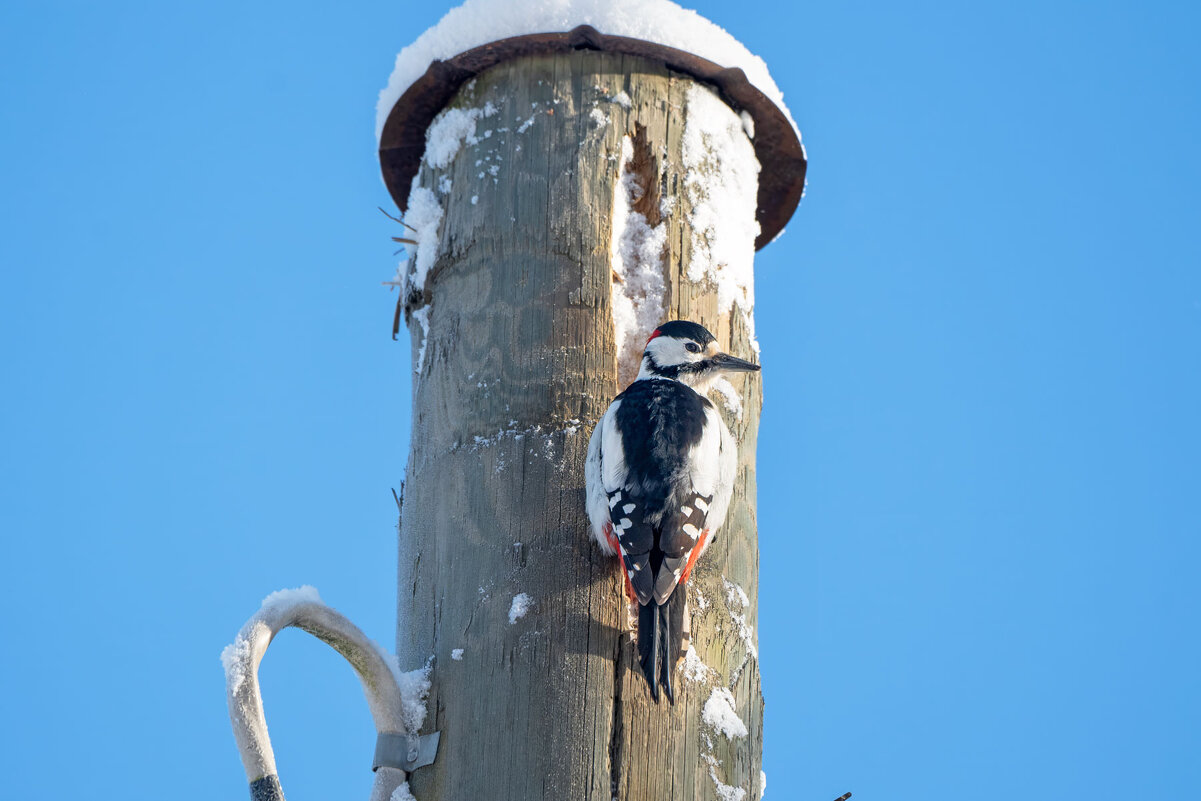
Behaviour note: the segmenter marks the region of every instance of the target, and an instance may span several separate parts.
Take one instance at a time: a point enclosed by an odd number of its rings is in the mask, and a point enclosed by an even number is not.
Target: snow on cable
[[[268,732],[257,673],[263,656],[276,634],[285,628],[297,627],[325,642],[345,657],[357,674],[364,690],[377,732],[406,732],[415,735],[425,720],[432,657],[422,669],[402,672],[395,657],[369,638],[347,618],[323,603],[315,588],[305,587],[274,592],[264,599],[259,609],[240,629],[234,642],[223,650],[221,658],[226,674],[226,693],[232,728],[248,781],[278,774]],[[391,787],[389,773],[377,772],[376,789],[386,793]]]

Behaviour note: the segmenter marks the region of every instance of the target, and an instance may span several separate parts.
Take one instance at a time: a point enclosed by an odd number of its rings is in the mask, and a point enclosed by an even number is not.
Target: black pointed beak
[[[718,370],[733,372],[753,372],[761,370],[760,366],[751,362],[723,353],[719,353],[710,360]]]

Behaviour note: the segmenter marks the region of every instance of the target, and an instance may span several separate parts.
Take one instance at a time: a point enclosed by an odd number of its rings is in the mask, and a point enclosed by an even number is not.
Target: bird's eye
[[[684,345],[686,350],[692,353],[699,353],[701,349],[699,345],[694,342],[688,342]]]

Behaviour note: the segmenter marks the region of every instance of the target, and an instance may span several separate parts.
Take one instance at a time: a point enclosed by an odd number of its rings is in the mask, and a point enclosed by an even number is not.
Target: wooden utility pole
[[[682,153],[688,92],[697,81],[651,58],[597,49],[567,49],[504,59],[459,85],[447,107],[476,114],[476,127],[442,167],[423,160],[415,182],[438,198],[442,211],[435,248],[427,280],[406,297],[406,317],[412,338],[413,420],[399,543],[397,653],[406,666],[436,658],[425,730],[442,732],[438,760],[409,778],[420,801],[578,801],[759,798],[763,705],[756,648],[758,550],[755,514],[755,454],[762,386],[758,373],[735,380],[742,409],[722,412],[740,445],[740,467],[728,521],[694,572],[689,586],[692,646],[703,665],[689,663],[674,705],[652,702],[631,638],[617,560],[603,556],[589,537],[584,501],[584,461],[589,434],[619,387],[613,309],[612,213],[622,169],[634,170],[647,219],[666,226],[663,266],[663,318],[699,321],[733,354],[752,355],[748,313],[720,307],[714,285],[687,277],[693,249],[692,214]],[[727,688],[747,733],[722,731],[702,719],[706,702],[727,697],[719,688]],[[622,162],[623,137],[628,137],[635,156]],[[401,136],[385,128],[382,152]]]

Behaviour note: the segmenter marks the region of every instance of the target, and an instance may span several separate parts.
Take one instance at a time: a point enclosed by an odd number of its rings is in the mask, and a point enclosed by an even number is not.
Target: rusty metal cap
[[[737,112],[747,111],[754,121],[755,133],[752,142],[761,167],[756,214],[761,230],[754,245],[759,250],[781,232],[798,205],[803,193],[807,161],[795,128],[777,105],[748,81],[742,69],[724,67],[688,52],[640,39],[602,34],[590,26],[581,25],[566,33],[542,33],[506,38],[464,52],[449,59],[433,61],[423,76],[409,86],[390,111],[381,134],[379,152],[384,182],[400,210],[405,210],[412,179],[418,171],[425,147],[425,133],[435,116],[450,102],[462,85],[490,67],[515,58],[585,49],[633,55],[660,61],[668,67],[714,87],[726,103]]]

